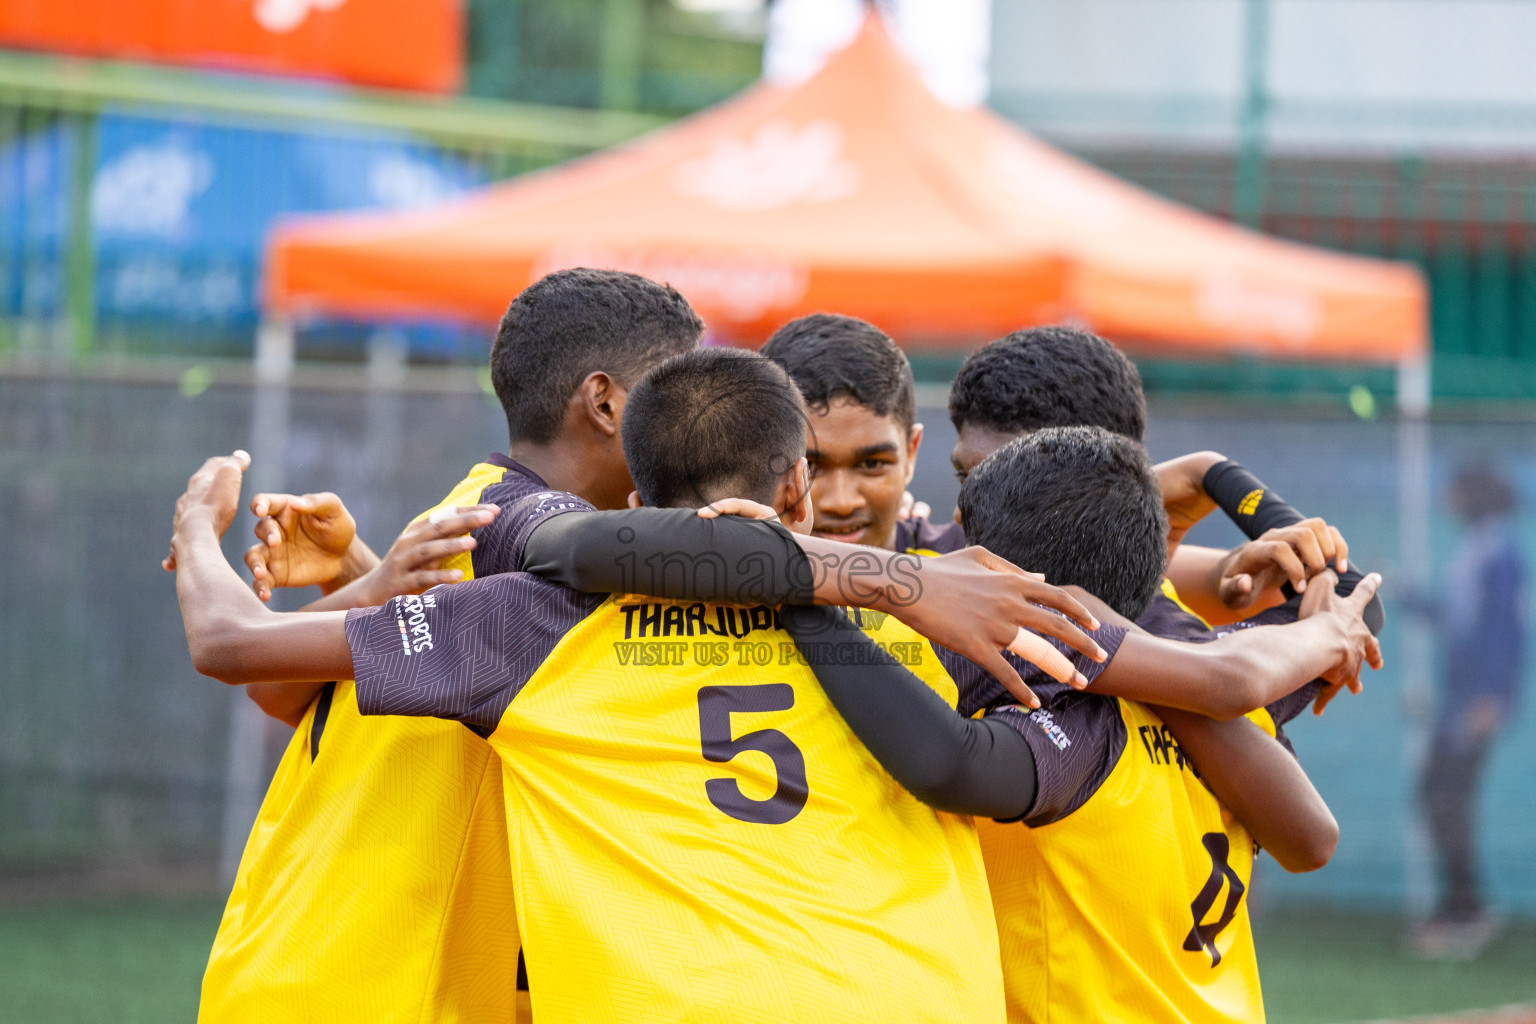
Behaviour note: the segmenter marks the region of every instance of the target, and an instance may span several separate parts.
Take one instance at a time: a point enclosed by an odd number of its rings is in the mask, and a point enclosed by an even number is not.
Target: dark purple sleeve
[[[352,654],[359,710],[366,715],[394,714],[459,720],[482,735],[490,735],[519,691],[563,636],[604,600],[602,595],[583,595],[524,573],[506,573],[392,599],[383,606],[348,611],[344,627]]]
[[[475,577],[481,578],[501,573],[520,571],[528,538],[536,526],[551,516],[570,511],[594,511],[593,506],[574,494],[547,490],[529,491],[524,478],[517,478],[488,488],[481,494],[481,501],[501,505],[502,513],[496,520],[473,533],[477,543],[472,559]]]
[[[1037,787],[1034,802],[1022,820],[1032,828],[1058,821],[1079,808],[1102,786],[1124,752],[1127,737],[1117,698],[1078,691],[1054,682],[1050,691],[1035,690],[1043,706],[1034,712],[1014,704],[990,712],[1025,738],[1035,761]]]
[[[935,644],[935,649],[945,669],[958,686],[958,713],[969,718],[982,709],[1014,703],[1016,699],[987,670],[948,648]],[[1045,638],[1072,662],[1091,685],[1114,658],[1127,633],[1125,628],[1105,622],[1097,631],[1089,633],[1109,655],[1103,663],[1096,662],[1052,637]],[[1042,670],[1010,652],[1004,652],[1004,656],[1020,674],[1026,684],[1039,695],[1042,689],[1060,685]]]
[[[1294,755],[1294,748],[1284,733],[1284,726],[1300,715],[1316,698],[1322,690],[1324,685],[1321,680],[1314,680],[1266,706],[1276,728],[1276,738]],[[1277,606],[1265,609],[1245,620],[1216,628],[1211,635],[1217,637],[1228,635],[1242,629],[1286,625],[1296,622],[1299,605],[1299,597]]]

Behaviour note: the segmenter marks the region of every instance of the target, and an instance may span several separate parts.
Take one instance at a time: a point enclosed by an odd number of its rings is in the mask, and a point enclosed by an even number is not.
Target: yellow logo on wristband
[[[1238,514],[1245,515],[1253,515],[1256,511],[1258,506],[1264,495],[1263,489],[1255,489],[1246,495],[1242,500],[1237,509]]]

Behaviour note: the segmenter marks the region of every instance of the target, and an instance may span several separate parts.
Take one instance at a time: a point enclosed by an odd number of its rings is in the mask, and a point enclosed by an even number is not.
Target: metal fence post
[[[282,491],[286,484],[285,458],[289,424],[291,380],[295,347],[294,325],[285,318],[270,318],[259,324],[253,364],[256,381],[252,397],[250,451],[252,462],[246,492]],[[260,809],[268,779],[265,744],[268,718],[242,691],[232,696],[229,724],[230,738],[226,762],[225,801],[221,840],[220,877],[225,886],[233,883],[250,829]],[[241,519],[249,525],[249,516]]]
[[[94,114],[77,114],[70,119],[74,141],[74,165],[72,170],[69,206],[69,237],[66,276],[66,302],[70,356],[77,360],[87,359],[94,349],[96,313],[95,277],[96,271],[91,199],[96,167],[96,118]]]
[[[1240,223],[1256,228],[1261,225],[1265,195],[1265,136],[1268,108],[1269,0],[1245,0],[1244,23],[1244,91],[1239,123],[1239,146],[1233,206],[1234,218]]]
[[[1431,401],[1430,355],[1426,353],[1399,363],[1397,384],[1399,508],[1399,560],[1400,586],[1422,593],[1430,578],[1431,526],[1430,456],[1428,415]],[[1402,769],[1410,787],[1415,787],[1427,755],[1430,712],[1432,698],[1430,677],[1431,647],[1429,631],[1416,628],[1401,628],[1402,701],[1403,727]],[[1423,921],[1430,915],[1433,893],[1428,839],[1417,807],[1408,808],[1404,818],[1404,911],[1411,922]]]
[[[634,110],[640,106],[640,86],[645,10],[643,0],[604,0],[601,53],[600,103],[605,109]]]

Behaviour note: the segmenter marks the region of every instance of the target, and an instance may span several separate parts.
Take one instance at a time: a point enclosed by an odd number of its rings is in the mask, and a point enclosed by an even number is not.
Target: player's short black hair
[[[892,416],[906,430],[915,422],[915,398],[913,376],[907,357],[889,336],[868,321],[836,314],[817,313],[795,319],[779,328],[760,351],[785,369],[799,388],[809,408],[823,412],[834,399],[849,398],[880,416]]]
[[[1160,489],[1142,445],[1097,427],[1064,427],[1039,430],[1014,439],[985,459],[966,477],[958,503],[967,538],[1027,570],[1043,573],[1050,584],[1082,586],[1130,620],[1142,615],[1158,591],[1165,566],[1167,525]]]
[[[1108,341],[1092,333],[1067,326],[1055,325],[1019,330],[987,345],[966,360],[950,390],[949,415],[957,430],[970,423],[1010,434],[1057,426],[1097,426],[1140,442],[1143,438],[1147,411],[1139,372],[1133,363]]]
[[[514,299],[502,319],[491,352],[491,379],[506,416],[511,439],[547,444],[559,434],[570,397],[589,374],[601,371],[612,375],[626,388],[662,359],[696,347],[704,329],[702,321],[679,291],[629,272],[578,268],[554,272],[533,283]]]
[[[797,387],[781,367],[753,352],[709,347],[670,358],[645,375],[630,391],[623,417],[623,449],[637,490],[645,505],[659,507],[696,507],[727,497],[740,497],[771,504],[778,480],[804,456],[806,436],[805,406]]]

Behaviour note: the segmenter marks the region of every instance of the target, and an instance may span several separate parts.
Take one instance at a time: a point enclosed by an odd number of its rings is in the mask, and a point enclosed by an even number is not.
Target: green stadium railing
[[[68,177],[60,253],[27,239],[0,252],[0,266],[6,280],[25,277],[35,263],[51,262],[58,267],[64,296],[49,315],[28,308],[25,286],[15,315],[0,326],[0,359],[21,352],[64,362],[88,361],[97,346],[95,250],[90,216],[97,116],[105,109],[131,110],[183,122],[343,134],[388,132],[402,134],[474,161],[490,180],[502,179],[619,143],[665,123],[666,118],[648,114],[342,87],[0,50],[0,145],[55,128],[70,140],[68,166],[58,169]]]

